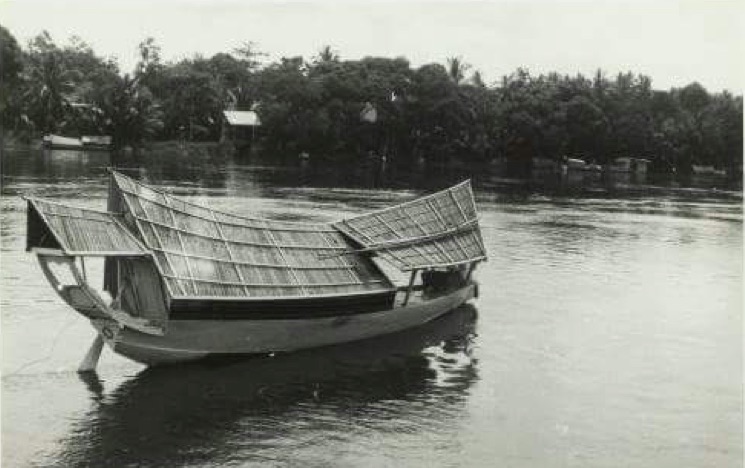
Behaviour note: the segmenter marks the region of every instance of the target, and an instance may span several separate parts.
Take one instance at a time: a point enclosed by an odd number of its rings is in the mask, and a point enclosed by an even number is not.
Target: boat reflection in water
[[[440,428],[447,430],[463,411],[469,388],[478,378],[476,359],[472,353],[477,311],[468,303],[421,327],[365,341],[272,356],[208,361],[163,368],[148,368],[107,394],[96,374],[82,375],[94,395],[95,406],[74,426],[72,434],[62,442],[61,452],[53,459],[61,466],[169,466],[206,463],[213,465],[259,462],[278,463],[297,461],[298,451],[315,450],[315,456],[328,456],[329,442],[372,438],[424,430],[430,433]]]

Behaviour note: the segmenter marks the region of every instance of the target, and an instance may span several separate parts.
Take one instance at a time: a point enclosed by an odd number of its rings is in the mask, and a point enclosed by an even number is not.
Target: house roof
[[[257,113],[253,111],[233,111],[227,110],[222,112],[223,113],[228,123],[233,126],[261,126],[260,120]]]

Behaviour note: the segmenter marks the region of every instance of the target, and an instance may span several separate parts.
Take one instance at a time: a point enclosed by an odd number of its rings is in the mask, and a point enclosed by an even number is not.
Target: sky
[[[346,60],[368,56],[407,57],[415,67],[430,62],[444,63],[447,57],[459,56],[490,83],[522,66],[534,74],[552,72],[592,76],[599,67],[609,75],[627,71],[649,75],[656,89],[680,87],[695,81],[716,92],[726,89],[741,95],[745,79],[745,0],[650,1],[632,0],[528,0],[456,1],[367,0],[337,1],[173,0],[148,1],[138,0],[0,0],[0,21],[22,44],[46,29],[59,44],[75,34],[90,44],[99,55],[116,57],[123,72],[131,72],[137,60],[137,44],[151,35],[162,48],[162,58],[171,62],[198,53],[206,56],[231,50],[250,40],[272,58],[301,55],[309,59],[328,44]]]

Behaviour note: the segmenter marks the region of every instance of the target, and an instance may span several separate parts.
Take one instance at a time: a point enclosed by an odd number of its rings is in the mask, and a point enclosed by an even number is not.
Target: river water
[[[46,282],[32,255],[24,252],[25,208],[21,195],[45,196],[87,207],[105,208],[107,166],[139,167],[128,173],[215,208],[282,219],[331,220],[401,201],[458,180],[459,174],[420,175],[388,182],[378,177],[345,176],[233,159],[206,150],[172,150],[114,161],[105,153],[10,151],[3,154],[1,291],[2,323],[2,466],[203,466],[622,467],[742,467],[742,195],[721,191],[688,192],[660,190],[632,197],[498,192],[487,183],[477,184],[477,199],[489,261],[478,268],[481,298],[417,330],[359,343],[272,357],[149,370],[104,350],[96,376],[81,377],[74,371],[94,336],[92,326],[62,303]]]

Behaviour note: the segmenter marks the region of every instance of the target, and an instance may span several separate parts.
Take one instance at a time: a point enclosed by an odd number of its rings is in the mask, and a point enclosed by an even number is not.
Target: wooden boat
[[[110,150],[112,142],[112,136],[82,136],[81,139],[84,149],[89,150]]]
[[[50,134],[42,136],[42,145],[47,148],[54,149],[69,149],[85,151],[86,150],[109,150],[111,147],[111,136],[83,136],[79,138],[62,136]]]
[[[78,138],[71,137],[67,137],[56,135],[50,134],[42,136],[42,145],[47,148],[54,149],[74,149],[81,150],[83,149],[83,145],[82,141]]]
[[[71,307],[89,319],[98,333],[80,369],[93,370],[104,343],[121,355],[149,365],[195,360],[208,356],[284,352],[364,339],[421,325],[477,296],[477,285],[471,277],[476,266],[486,258],[470,181],[404,204],[326,224],[307,224],[239,216],[190,203],[112,170],[107,211],[78,208],[38,198],[28,198],[27,250],[35,251],[43,272],[57,292]],[[93,260],[99,261],[103,287],[95,288]],[[408,281],[396,282],[392,268],[408,273]]]

